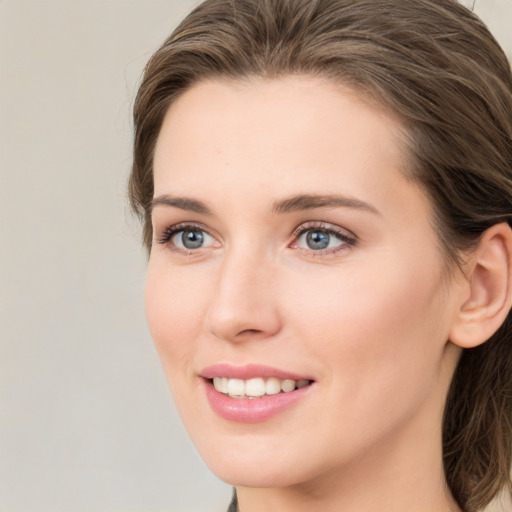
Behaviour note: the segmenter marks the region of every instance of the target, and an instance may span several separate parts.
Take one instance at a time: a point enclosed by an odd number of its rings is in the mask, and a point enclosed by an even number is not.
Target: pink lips
[[[222,377],[243,379],[246,380],[259,377],[266,378],[275,377],[282,380],[286,379],[299,380],[314,380],[307,376],[303,376],[264,365],[250,364],[242,366],[235,366],[223,363],[224,364],[216,364],[203,369],[200,375],[204,378],[209,379],[216,377]]]
[[[245,423],[255,423],[264,421],[284,411],[302,399],[310,392],[313,384],[287,393],[282,392],[274,395],[265,395],[259,398],[251,399],[240,399],[232,398],[227,395],[216,390],[210,380],[216,377],[238,378],[246,380],[259,377],[266,378],[275,377],[281,380],[287,379],[300,380],[313,380],[308,377],[261,365],[247,365],[239,367],[226,364],[217,364],[205,368],[200,374],[203,379],[206,396],[212,410],[221,417],[229,421]]]

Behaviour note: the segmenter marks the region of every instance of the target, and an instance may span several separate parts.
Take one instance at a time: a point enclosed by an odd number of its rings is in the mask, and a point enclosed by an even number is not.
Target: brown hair
[[[470,249],[488,227],[501,222],[512,224],[512,75],[507,58],[484,24],[473,14],[454,0],[206,0],[188,15],[148,62],[134,107],[135,140],[133,166],[129,184],[130,203],[144,222],[143,240],[149,251],[152,242],[151,201],[153,194],[152,157],[163,118],[171,102],[196,82],[212,77],[239,79],[253,76],[270,77],[293,74],[315,75],[341,81],[378,100],[401,117],[407,130],[411,177],[423,185],[434,205],[436,230],[448,261],[458,263],[460,254]],[[464,351],[454,376],[446,404],[443,431],[443,449],[446,479],[452,494],[464,511],[473,512],[487,505],[504,485],[511,489],[510,476],[512,448],[512,320],[510,314],[498,332],[482,346]]]

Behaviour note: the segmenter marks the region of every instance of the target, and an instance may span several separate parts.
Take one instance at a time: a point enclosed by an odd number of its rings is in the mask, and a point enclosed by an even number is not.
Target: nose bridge
[[[231,341],[239,341],[249,338],[271,336],[279,330],[279,318],[274,290],[273,269],[272,263],[264,254],[253,251],[248,247],[241,245],[226,252],[218,276],[215,289],[206,320],[206,328],[217,337]]]

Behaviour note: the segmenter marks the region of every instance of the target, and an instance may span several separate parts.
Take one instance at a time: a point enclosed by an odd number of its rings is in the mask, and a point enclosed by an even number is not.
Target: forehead
[[[193,86],[173,103],[166,114],[156,146],[154,164],[155,196],[167,194],[190,197],[224,211],[246,213],[250,208],[271,209],[273,204],[285,198],[303,194],[337,194],[360,200],[383,212],[390,211],[394,216],[409,215],[407,203],[416,202],[422,206],[415,214],[430,215],[429,206],[420,187],[411,182],[404,171],[406,159],[404,127],[399,119],[377,103],[361,96],[354,89],[323,79],[304,76],[293,76],[274,79],[257,79],[245,81],[204,81]]]
[[[314,77],[307,75],[291,75],[271,79],[256,77],[244,79],[212,79],[200,81],[182,93],[170,106],[164,118],[161,131],[166,131],[174,125],[180,125],[180,131],[191,123],[195,123],[194,130],[200,125],[204,127],[235,127],[242,130],[241,136],[253,129],[262,128],[268,130],[270,124],[284,126],[290,131],[292,122],[300,118],[303,124],[314,121],[327,124],[340,114],[339,107],[344,109],[344,118],[337,117],[338,124],[345,122],[362,124],[366,122],[379,120],[380,127],[385,127],[386,132],[392,131],[397,134],[405,129],[399,117],[376,99],[340,82],[321,77]],[[289,117],[283,117],[282,113],[287,113]],[[291,110],[295,114],[290,117]],[[346,117],[355,114],[350,118]]]

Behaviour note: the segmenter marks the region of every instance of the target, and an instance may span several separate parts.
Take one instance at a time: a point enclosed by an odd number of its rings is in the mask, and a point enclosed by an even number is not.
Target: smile
[[[206,398],[212,411],[226,421],[241,423],[256,423],[266,421],[303,402],[313,391],[317,383],[309,376],[297,374],[271,367],[253,364],[242,366],[235,366],[227,364],[217,364],[204,369],[200,374]]]
[[[219,377],[214,377],[212,380],[214,388],[219,392],[236,399],[253,399],[260,398],[266,395],[275,395],[279,393],[288,393],[309,385],[311,381],[304,379],[299,380],[289,379],[280,379],[273,377],[266,379],[262,377],[251,378],[247,380],[235,378]]]

